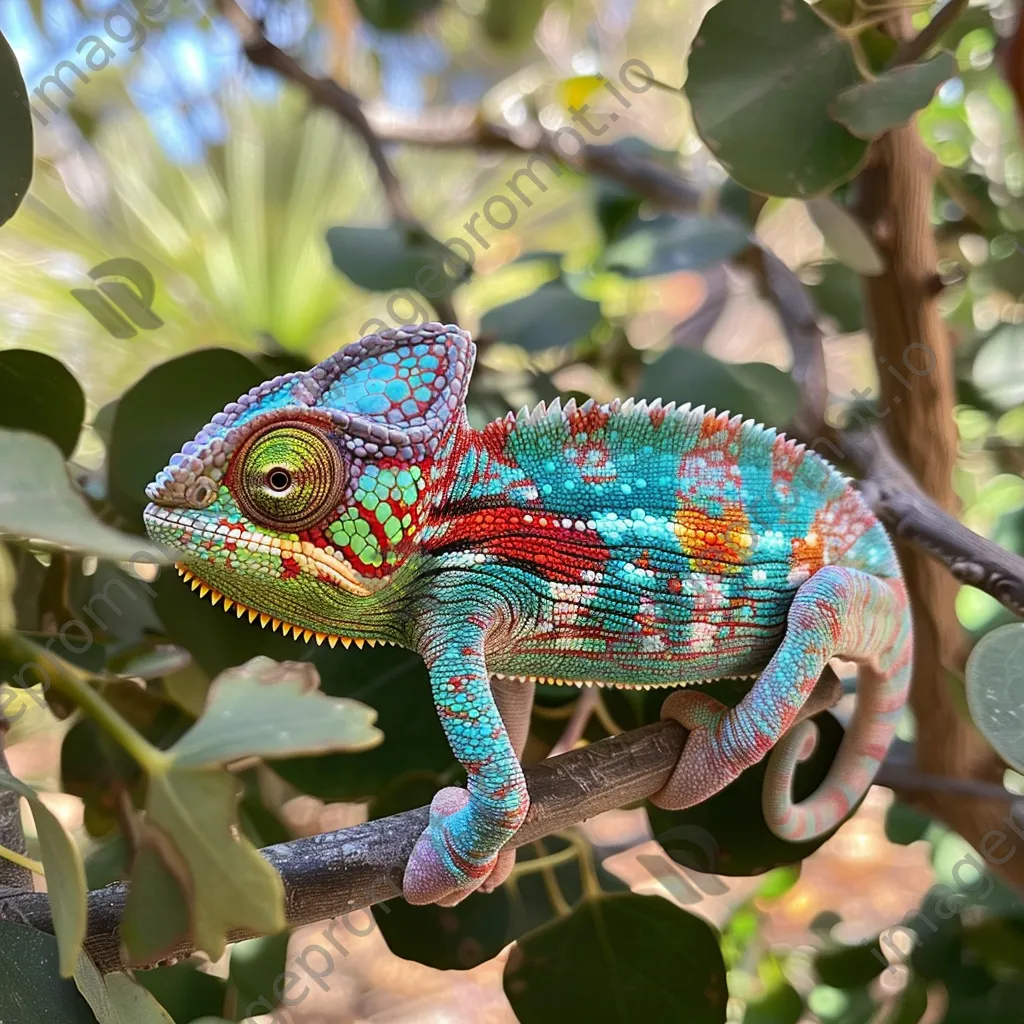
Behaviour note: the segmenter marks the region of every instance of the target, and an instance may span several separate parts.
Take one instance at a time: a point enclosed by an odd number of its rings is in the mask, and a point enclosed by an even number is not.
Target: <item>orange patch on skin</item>
[[[749,545],[749,520],[739,504],[727,507],[723,516],[715,518],[695,508],[679,509],[674,515],[675,530],[682,552],[695,561],[694,568],[703,571],[716,570],[721,571],[722,565],[738,567],[744,563]]]
[[[802,570],[813,576],[824,564],[824,548],[823,537],[812,529],[807,537],[791,539],[791,548],[790,567],[792,571]]]

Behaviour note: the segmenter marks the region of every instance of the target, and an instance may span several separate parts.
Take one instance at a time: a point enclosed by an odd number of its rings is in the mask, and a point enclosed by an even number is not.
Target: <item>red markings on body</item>
[[[545,580],[580,584],[583,571],[599,569],[609,558],[609,550],[595,530],[577,530],[573,521],[565,527],[562,517],[516,508],[502,507],[454,516],[443,536],[425,545],[424,550],[428,555],[459,550],[482,554],[529,568]]]
[[[294,559],[289,556],[282,556],[280,578],[284,580],[292,579],[299,576],[301,572],[300,566]]]
[[[607,427],[610,414],[607,409],[603,409],[598,405],[593,405],[588,410],[578,409],[565,419],[570,432],[574,437],[578,434],[594,434]]]

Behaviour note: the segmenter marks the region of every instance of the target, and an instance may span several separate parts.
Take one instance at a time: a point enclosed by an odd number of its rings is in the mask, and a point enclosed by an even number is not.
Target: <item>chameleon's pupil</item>
[[[277,468],[269,472],[267,478],[268,487],[272,490],[278,492],[286,491],[290,487],[292,480],[291,476],[286,469]]]

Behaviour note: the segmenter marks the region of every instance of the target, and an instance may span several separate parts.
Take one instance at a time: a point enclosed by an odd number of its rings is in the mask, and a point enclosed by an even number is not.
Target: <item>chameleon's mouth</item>
[[[291,635],[296,639],[308,642],[314,639],[319,646],[326,641],[333,649],[339,641],[347,648],[353,643],[360,648],[365,645],[374,646],[379,643],[384,644],[390,641],[349,637],[316,631],[286,622],[278,618],[249,607],[237,600],[228,597],[206,582],[191,568],[184,562],[176,562],[175,567],[178,573],[186,582],[190,582],[192,591],[197,591],[201,597],[209,597],[214,606],[221,602],[225,611],[234,610],[237,617],[241,618],[246,614],[250,623],[258,621],[261,627],[265,628],[269,625],[273,631],[280,630],[283,636]]]

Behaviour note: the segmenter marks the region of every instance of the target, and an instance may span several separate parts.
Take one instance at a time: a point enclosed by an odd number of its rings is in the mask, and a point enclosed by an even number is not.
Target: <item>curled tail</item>
[[[803,841],[830,831],[849,813],[870,786],[894,736],[909,691],[912,669],[912,620],[905,587],[893,554],[885,575],[874,575],[881,566],[871,565],[871,572],[857,567],[829,567],[816,574],[799,592],[790,615],[790,632],[804,631],[815,638],[825,662],[832,656],[853,660],[858,667],[855,713],[826,778],[809,798],[794,805],[792,797],[793,776],[798,762],[811,755],[817,739],[817,729],[811,720],[800,721],[784,734],[769,756],[762,803],[764,816],[771,830],[788,841]]]

